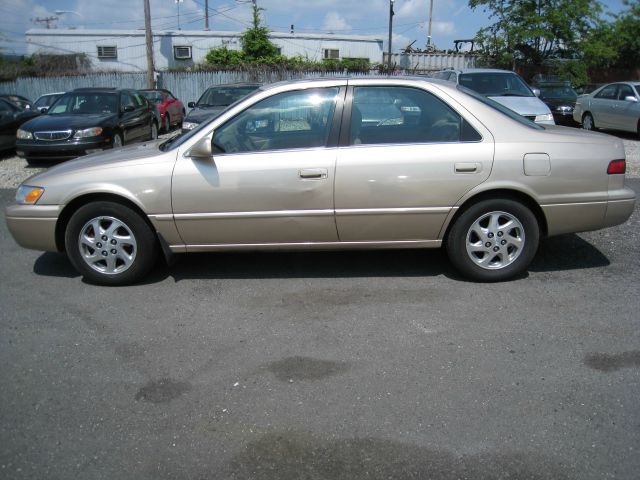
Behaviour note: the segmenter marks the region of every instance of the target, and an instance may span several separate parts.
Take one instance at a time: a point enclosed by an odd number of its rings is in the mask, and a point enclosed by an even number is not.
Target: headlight
[[[102,134],[103,130],[101,127],[95,127],[91,128],[80,130],[75,133],[73,137],[75,139],[98,136]]]
[[[20,204],[29,204],[31,205],[37,202],[44,192],[44,188],[26,185],[21,185],[18,189],[16,193],[16,201]]]
[[[33,139],[33,134],[30,132],[20,129],[18,129],[16,134],[16,138],[19,139]]]
[[[198,123],[188,122],[187,123],[186,121],[182,123],[182,128],[188,130],[194,129],[195,128],[199,125]]]
[[[549,114],[536,115],[534,122],[540,122],[549,121],[553,122],[553,116],[550,112]]]

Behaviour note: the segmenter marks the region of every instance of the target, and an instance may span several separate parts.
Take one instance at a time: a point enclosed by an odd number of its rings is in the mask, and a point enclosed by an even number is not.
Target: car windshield
[[[34,104],[35,109],[36,108],[40,108],[47,107],[53,104],[61,95],[46,95],[39,97]]]
[[[540,86],[540,98],[545,99],[559,99],[574,100],[577,98],[577,94],[574,89],[569,86]]]
[[[510,96],[533,97],[533,93],[520,77],[513,73],[505,72],[480,72],[476,73],[464,73],[459,75],[459,84],[481,94],[488,96]]]
[[[49,110],[48,115],[75,114],[94,114],[117,113],[118,98],[116,93],[90,92],[76,92],[65,94],[54,103]]]
[[[252,86],[224,87],[215,87],[207,89],[198,101],[196,105],[200,107],[213,106],[217,107],[224,106],[228,106],[257,89],[259,87],[251,85]]]
[[[514,120],[528,127],[534,128],[538,130],[545,130],[542,126],[532,121],[508,108],[498,102],[465,87],[459,85],[457,89],[469,95],[490,107],[500,112]]]
[[[163,98],[161,92],[155,91],[141,91],[142,94],[146,97],[149,102],[158,104],[163,102]]]

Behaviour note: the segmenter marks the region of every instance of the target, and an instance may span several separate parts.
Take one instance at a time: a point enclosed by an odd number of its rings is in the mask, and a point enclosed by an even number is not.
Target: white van
[[[473,68],[457,70],[451,69],[436,72],[430,75],[433,78],[437,78],[453,82],[482,94],[498,102],[525,117],[539,124],[555,124],[552,113],[546,104],[539,99],[520,76],[511,71],[494,69],[479,69]]]

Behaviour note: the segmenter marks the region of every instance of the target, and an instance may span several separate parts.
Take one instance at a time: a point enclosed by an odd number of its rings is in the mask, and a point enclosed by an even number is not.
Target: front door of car
[[[200,248],[221,245],[248,245],[287,244],[337,241],[334,213],[333,187],[337,147],[338,121],[342,107],[341,89],[337,87],[327,87],[281,93],[261,100],[226,122],[211,133],[213,158],[178,158],[172,184],[172,198],[175,221],[184,243]]]
[[[612,115],[612,128],[622,130],[635,132],[638,124],[638,120],[640,111],[638,99],[633,89],[630,85],[622,84],[618,84],[617,100]],[[627,97],[635,98],[637,101],[626,100]]]
[[[488,178],[491,170],[494,153],[493,136],[478,122],[469,123],[460,113],[433,94],[421,89],[396,86],[353,86],[353,96],[349,92],[347,103],[352,105],[350,128],[342,128],[348,134],[341,136],[336,172],[335,192],[336,222],[340,239],[344,242],[392,242],[436,240],[447,216],[452,208],[465,193]]]
[[[123,135],[124,142],[128,143],[137,139],[140,134],[140,109],[136,110],[136,105],[133,96],[128,92],[122,92],[121,97],[121,110],[120,125]]]

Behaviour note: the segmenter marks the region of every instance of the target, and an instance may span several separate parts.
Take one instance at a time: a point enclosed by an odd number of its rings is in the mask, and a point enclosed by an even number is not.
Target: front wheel
[[[582,123],[583,129],[587,130],[594,131],[596,130],[595,123],[592,115],[588,113],[586,113],[583,117]]]
[[[446,246],[448,255],[452,263],[464,276],[474,280],[491,282],[506,280],[525,271],[536,253],[539,241],[539,227],[536,217],[529,209],[517,201],[506,199],[492,199],[478,202],[462,213],[455,221],[447,237]]]
[[[155,262],[157,254],[157,244],[154,232],[139,214],[126,206],[113,202],[101,201],[87,204],[80,208],[72,215],[65,232],[65,246],[68,257],[75,268],[88,280],[94,283],[105,285],[124,285],[132,283],[143,277],[151,268]]]
[[[123,146],[125,144],[124,143],[120,134],[119,133],[115,133],[113,137],[112,148],[119,148]]]
[[[154,120],[151,124],[150,135],[150,140],[154,140],[158,138],[158,127],[155,121]]]

